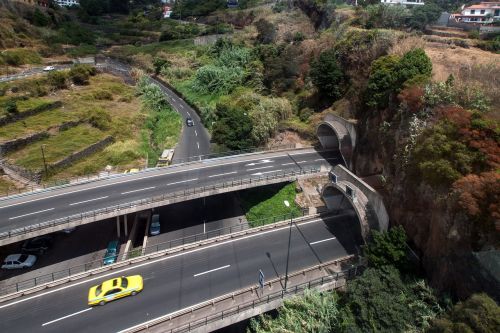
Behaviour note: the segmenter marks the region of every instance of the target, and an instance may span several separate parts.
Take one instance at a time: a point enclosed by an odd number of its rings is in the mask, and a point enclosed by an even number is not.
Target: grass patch
[[[82,45],[72,48],[71,49],[67,51],[67,54],[72,57],[80,57],[88,55],[94,55],[98,53],[96,46],[87,44],[82,44]]]
[[[25,100],[21,99],[16,101],[17,108],[19,113],[44,105],[52,103],[54,101],[41,98],[31,98]],[[8,114],[5,108],[6,103],[10,100],[10,97],[5,96],[1,96],[3,97],[0,97],[0,116],[4,116]]]
[[[69,113],[60,108],[47,111],[7,125],[0,127],[0,141],[6,141],[26,136],[30,134],[46,130],[50,127],[59,125],[68,121],[76,120],[77,116],[73,113]]]
[[[43,161],[41,151],[41,146],[45,144],[45,157],[48,164],[56,162],[65,157],[103,139],[105,134],[97,129],[86,124],[72,128],[40,141],[29,145],[23,149],[8,155],[8,159],[16,164],[28,169],[35,170],[43,169]]]
[[[16,188],[16,186],[11,182],[2,177],[0,177],[0,196],[6,195],[9,193],[13,192]]]
[[[41,56],[36,51],[24,48],[17,49],[12,49],[6,50],[0,53],[1,62],[8,65],[13,66],[18,66],[26,64],[41,64],[42,60]]]
[[[176,40],[160,42],[152,43],[140,46],[128,45],[113,48],[110,52],[114,55],[124,57],[128,57],[142,53],[145,54],[155,55],[161,51],[168,53],[177,53],[187,51],[192,51],[195,47],[193,39],[183,39],[181,40]]]
[[[283,220],[290,217],[291,212],[295,216],[301,215],[300,207],[295,202],[296,192],[295,187],[295,183],[284,185],[276,185],[246,190],[241,192],[240,196],[243,209],[251,227],[255,227],[260,225],[269,224],[275,222],[273,218],[276,217],[276,221]],[[284,203],[285,199],[290,203],[290,207],[286,207]]]

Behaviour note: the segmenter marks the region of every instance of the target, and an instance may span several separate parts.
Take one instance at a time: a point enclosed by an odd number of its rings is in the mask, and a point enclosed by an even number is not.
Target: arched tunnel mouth
[[[322,147],[322,148],[327,149],[338,149],[340,148],[340,144],[338,136],[333,127],[325,123],[323,123],[318,126],[316,133]]]

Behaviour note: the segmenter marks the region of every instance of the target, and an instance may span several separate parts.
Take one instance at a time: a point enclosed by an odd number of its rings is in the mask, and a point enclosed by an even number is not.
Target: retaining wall
[[[17,121],[37,114],[43,112],[58,108],[62,106],[64,104],[60,101],[56,101],[51,103],[41,105],[37,107],[21,112],[2,117],[0,119],[0,126],[4,126],[7,124],[12,123]]]

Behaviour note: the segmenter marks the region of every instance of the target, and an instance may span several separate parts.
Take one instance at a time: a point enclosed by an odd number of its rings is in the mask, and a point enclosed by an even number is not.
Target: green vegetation
[[[89,84],[89,80],[90,76],[93,76],[97,74],[96,68],[89,65],[83,64],[77,64],[72,67],[69,72],[68,75],[74,84],[81,85],[85,85]]]
[[[18,66],[26,64],[40,64],[42,59],[39,54],[35,51],[30,49],[24,48],[19,48],[17,49],[13,49],[5,50],[0,53],[0,65],[5,64],[13,66]]]
[[[341,97],[343,88],[346,86],[344,74],[339,66],[337,59],[335,50],[331,49],[321,53],[318,58],[311,63],[311,69],[310,74],[312,81],[321,93],[335,100]]]
[[[301,211],[299,207],[295,202],[296,193],[295,186],[295,182],[284,186],[268,186],[260,188],[242,191],[240,195],[242,207],[251,226],[253,227],[263,224],[272,223],[275,221],[271,218],[275,217],[279,220],[285,220],[291,216],[301,216]],[[290,207],[286,207],[284,203],[285,200],[289,201]]]
[[[6,195],[6,194],[16,190],[16,188],[14,184],[6,179],[2,177],[0,177],[0,194],[1,196]]]
[[[367,245],[364,249],[364,255],[368,260],[369,264],[374,267],[379,267],[391,265],[401,270],[408,269],[407,249],[408,249],[406,242],[407,241],[406,234],[402,226],[392,227],[388,232],[384,232],[372,231],[372,242]]]
[[[178,19],[182,17],[199,16],[203,16],[211,13],[215,11],[226,7],[226,1],[222,0],[209,0],[200,2],[196,0],[187,0],[180,2],[175,2],[173,9],[172,17]]]
[[[58,134],[29,145],[23,149],[7,155],[8,159],[15,164],[31,170],[39,170],[43,169],[43,161],[40,146],[44,146],[45,157],[48,164],[56,162],[63,158],[92,144],[97,142],[105,137],[104,133],[97,129],[88,125],[81,125],[71,128],[65,131],[59,132]]]
[[[180,115],[172,109],[165,95],[157,85],[150,83],[146,77],[142,77],[137,86],[142,99],[144,114],[144,127],[141,133],[142,144],[142,152],[147,155],[151,165],[155,165],[158,158],[164,149],[171,148],[178,142],[182,126],[182,121]]]

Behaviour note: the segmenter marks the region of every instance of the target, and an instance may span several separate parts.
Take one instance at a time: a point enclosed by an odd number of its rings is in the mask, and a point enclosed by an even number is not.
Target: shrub
[[[409,20],[408,25],[413,28],[423,30],[426,25],[433,23],[440,17],[442,10],[434,3],[427,2],[422,6],[414,6],[411,10],[411,16]]]
[[[206,94],[228,94],[233,91],[235,87],[242,83],[244,76],[244,74],[240,68],[221,67],[212,65],[206,65],[197,70],[192,87],[195,91]]]
[[[77,64],[72,67],[69,72],[69,76],[70,78],[73,82],[74,83],[78,85],[85,85],[89,83],[89,77],[95,75],[96,75],[97,71],[96,68],[89,65],[83,64]]]
[[[64,89],[68,86],[66,86],[67,73],[66,73],[62,71],[51,71],[47,76],[47,83],[52,87],[55,89]]]
[[[372,63],[371,70],[368,82],[365,98],[367,105],[374,108],[383,108],[388,106],[390,97],[395,87],[397,80],[397,74],[396,70],[400,59],[395,55],[390,55],[388,56],[380,57]]]
[[[372,231],[373,240],[364,248],[364,254],[368,260],[369,264],[374,267],[379,267],[387,265],[391,265],[402,270],[408,269],[408,263],[406,255],[407,251],[406,239],[406,234],[402,226],[392,227],[388,232],[384,232]]]
[[[416,48],[408,52],[401,58],[397,67],[398,74],[398,80],[400,85],[404,84],[407,81],[415,78],[420,75],[424,77],[430,77],[432,70],[432,63],[429,57],[426,55],[424,50],[420,48]]]
[[[95,108],[88,112],[85,116],[85,120],[91,124],[92,126],[101,130],[108,130],[111,122],[111,117],[108,112],[100,108]]]
[[[39,54],[35,51],[28,49],[14,49],[10,50],[6,50],[0,53],[0,57],[3,61],[9,65],[13,66],[17,66],[25,64],[39,64],[42,60]]]
[[[4,107],[6,112],[9,114],[14,114],[18,113],[18,110],[16,101],[12,100],[9,100],[5,105]]]
[[[257,41],[261,43],[262,44],[269,44],[274,42],[275,40],[277,31],[274,25],[268,21],[264,19],[261,19],[255,23],[258,33],[257,37]]]
[[[218,119],[213,128],[213,138],[215,142],[225,146],[232,150],[246,149],[253,146],[252,138],[252,121],[242,109],[234,108],[218,103],[216,106],[216,116]]]
[[[50,23],[50,19],[44,14],[41,12],[39,8],[35,8],[35,10],[33,14],[33,24],[37,26],[43,27],[48,25]]]
[[[321,92],[327,96],[335,100],[341,97],[343,89],[345,85],[345,77],[337,61],[335,51],[332,49],[321,53],[318,58],[312,61],[310,74],[313,83],[318,89]]]
[[[93,93],[93,97],[98,100],[113,100],[113,94],[108,91],[104,90],[100,90]]]

